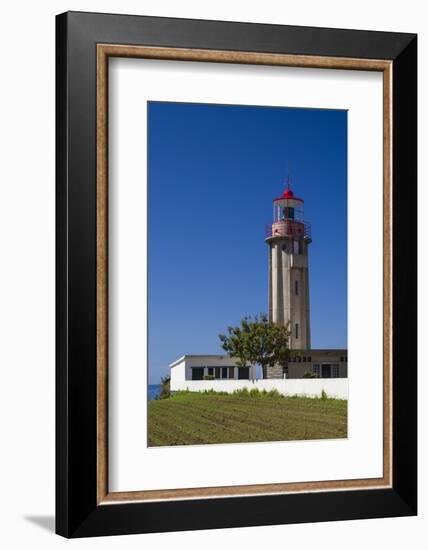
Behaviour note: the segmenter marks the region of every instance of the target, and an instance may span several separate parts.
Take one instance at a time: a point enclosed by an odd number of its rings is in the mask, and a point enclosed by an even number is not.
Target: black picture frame
[[[417,35],[410,34],[134,16],[69,12],[56,17],[56,409],[56,533],[66,537],[77,537],[312,522],[415,515],[417,511],[417,261]],[[168,501],[97,504],[97,472],[96,271],[96,172],[97,168],[96,117],[96,47],[99,43],[275,53],[312,56],[328,56],[392,61],[393,96],[392,231],[392,320],[393,480],[391,488],[334,491]]]

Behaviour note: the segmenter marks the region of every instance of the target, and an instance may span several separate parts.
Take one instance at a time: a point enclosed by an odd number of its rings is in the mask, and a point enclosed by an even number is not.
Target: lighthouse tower
[[[290,349],[299,350],[310,349],[309,275],[308,270],[308,247],[312,240],[311,235],[310,225],[304,221],[304,200],[295,197],[289,182],[282,196],[273,200],[273,222],[266,227],[266,242],[269,247],[269,319],[273,322],[283,325],[288,325],[290,332]]]

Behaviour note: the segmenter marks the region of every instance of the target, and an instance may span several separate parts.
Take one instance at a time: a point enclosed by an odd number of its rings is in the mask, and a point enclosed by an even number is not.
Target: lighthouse
[[[279,198],[273,200],[273,220],[266,228],[265,241],[269,247],[268,260],[268,285],[269,317],[270,321],[286,326],[290,332],[290,350],[309,350],[311,346],[310,333],[309,284],[308,256],[309,246],[312,241],[310,224],[305,221],[304,214],[304,200],[295,196],[288,181],[287,187]]]

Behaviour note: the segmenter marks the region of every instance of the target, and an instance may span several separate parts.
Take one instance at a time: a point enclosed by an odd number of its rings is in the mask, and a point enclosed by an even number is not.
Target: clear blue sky
[[[312,242],[309,253],[312,348],[347,348],[347,115],[345,111],[151,102],[148,106],[148,145],[149,217],[148,228],[149,320],[149,383],[158,383],[160,376],[168,373],[168,364],[184,354],[222,354],[218,334],[245,316],[267,311],[267,284],[268,248],[264,241],[264,230],[272,215],[272,200],[282,194],[289,173],[294,193],[305,201],[305,217],[312,225]]]

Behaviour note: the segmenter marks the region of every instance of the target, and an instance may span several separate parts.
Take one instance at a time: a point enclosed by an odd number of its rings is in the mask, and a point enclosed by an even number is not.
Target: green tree
[[[279,325],[269,321],[266,315],[262,314],[254,317],[247,316],[240,320],[240,325],[235,327],[229,326],[227,330],[227,335],[223,334],[218,335],[222,343],[222,348],[227,352],[230,357],[235,358],[236,364],[240,367],[248,366],[250,364],[257,364],[261,365],[263,373],[263,378],[267,378],[267,369],[277,364],[283,364],[289,359],[289,341],[290,333],[287,326]]]
[[[169,398],[171,394],[170,393],[170,376],[164,376],[166,377],[161,377],[161,387],[158,399],[162,399]]]

